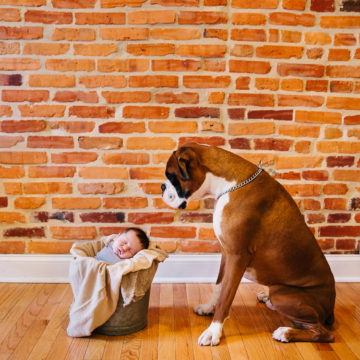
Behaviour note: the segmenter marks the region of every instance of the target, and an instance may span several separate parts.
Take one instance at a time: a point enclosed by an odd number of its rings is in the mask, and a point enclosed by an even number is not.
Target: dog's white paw
[[[269,294],[266,292],[260,292],[257,294],[257,298],[258,302],[265,303],[269,300]]]
[[[200,304],[194,307],[194,312],[198,315],[210,315],[214,314],[215,308],[215,306],[216,305],[208,303],[210,304]]]
[[[198,340],[198,344],[204,346],[214,346],[219,344],[222,333],[222,324],[218,322],[213,322],[209,327],[209,328],[204,331],[200,336]]]
[[[290,340],[290,332],[291,328],[289,327],[280,327],[274,331],[272,335],[273,339],[274,339],[281,342],[289,342]]]

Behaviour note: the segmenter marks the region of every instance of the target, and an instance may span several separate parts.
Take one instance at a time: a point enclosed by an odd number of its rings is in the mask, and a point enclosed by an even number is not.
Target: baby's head
[[[117,256],[123,259],[131,258],[138,252],[143,249],[148,248],[149,244],[149,240],[145,232],[138,228],[131,227],[126,229],[115,237],[113,241],[113,250]]]

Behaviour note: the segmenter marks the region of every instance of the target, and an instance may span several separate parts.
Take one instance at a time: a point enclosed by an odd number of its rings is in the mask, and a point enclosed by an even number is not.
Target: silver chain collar
[[[222,196],[226,194],[244,186],[253,181],[262,171],[263,170],[262,165],[262,161],[260,160],[257,171],[247,179],[239,184],[230,188],[227,190],[219,194],[216,199],[217,200]]]

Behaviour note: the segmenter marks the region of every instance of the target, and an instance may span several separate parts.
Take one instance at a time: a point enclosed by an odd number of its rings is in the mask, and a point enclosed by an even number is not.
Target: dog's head
[[[165,173],[168,180],[161,185],[163,199],[166,204],[174,208],[178,208],[182,209],[186,208],[188,202],[191,197],[202,185],[205,179],[205,172],[201,165],[198,152],[196,150],[197,144],[187,144],[180,148],[172,154],[168,160]]]

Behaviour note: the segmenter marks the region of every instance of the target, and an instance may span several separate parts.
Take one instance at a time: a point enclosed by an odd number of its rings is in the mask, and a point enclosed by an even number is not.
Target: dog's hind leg
[[[330,342],[334,341],[334,337],[323,325],[325,312],[321,305],[310,295],[303,290],[284,286],[285,287],[277,287],[277,291],[273,291],[270,287],[270,300],[275,310],[276,310],[290,320],[295,327],[280,327],[273,332],[273,338],[278,341],[285,342],[294,342],[298,341],[311,342]]]

